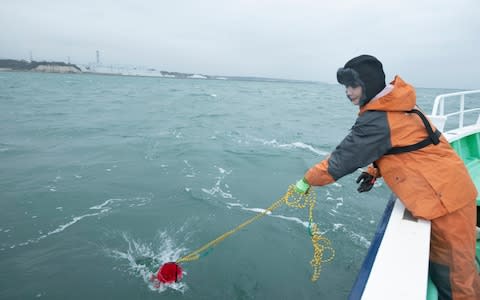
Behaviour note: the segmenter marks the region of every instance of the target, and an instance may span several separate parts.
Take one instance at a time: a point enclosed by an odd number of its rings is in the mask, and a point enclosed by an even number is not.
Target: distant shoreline
[[[112,65],[108,66],[98,64],[82,65],[71,64],[63,62],[33,61],[6,59],[0,59],[0,70],[5,72],[14,71],[45,73],[78,74],[88,74],[99,75],[118,76],[151,77],[181,79],[226,80],[255,81],[272,82],[318,83],[322,82],[302,80],[284,79],[259,77],[237,76],[217,76],[194,73],[186,73],[165,71],[161,71],[151,68],[143,68],[124,66],[116,66]]]
[[[27,71],[38,72],[61,73],[81,73],[82,71],[79,67],[73,64],[68,64],[63,62],[29,61],[8,59],[0,60],[0,69],[4,71],[12,70],[13,71]]]

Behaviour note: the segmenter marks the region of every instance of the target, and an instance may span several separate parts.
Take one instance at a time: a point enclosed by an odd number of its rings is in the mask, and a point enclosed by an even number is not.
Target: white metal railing
[[[477,108],[469,109],[465,109],[465,95],[476,94],[480,94],[480,90],[473,90],[471,91],[467,91],[445,94],[440,95],[436,97],[434,103],[430,117],[437,127],[438,129],[443,130],[447,118],[458,115],[459,118],[458,129],[464,128],[464,117],[466,113],[472,113],[470,112],[480,111],[480,102]],[[448,98],[455,98],[460,100],[460,109],[456,112],[445,114],[445,100]],[[478,125],[480,124],[480,114],[475,124]]]

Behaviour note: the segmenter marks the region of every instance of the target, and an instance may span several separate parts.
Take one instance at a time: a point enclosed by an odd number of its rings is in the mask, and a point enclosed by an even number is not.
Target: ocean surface
[[[334,261],[323,264],[318,282],[310,282],[313,250],[307,228],[308,216],[305,211],[282,207],[231,236],[198,260],[182,264],[184,274],[181,282],[169,286],[152,284],[150,277],[162,263],[178,259],[262,211],[285,193],[288,186],[301,178],[306,170],[329,154],[348,132],[355,119],[358,108],[349,103],[341,86],[317,83],[203,80],[91,75],[75,75],[2,72],[0,80],[0,299],[346,299],[367,251],[387,201],[389,190],[379,179],[371,193],[356,193],[355,180],[360,170],[331,185],[316,189],[318,196],[314,216],[323,235],[331,241],[336,253]],[[434,96],[453,90],[418,88],[417,95],[420,106],[430,113]]]

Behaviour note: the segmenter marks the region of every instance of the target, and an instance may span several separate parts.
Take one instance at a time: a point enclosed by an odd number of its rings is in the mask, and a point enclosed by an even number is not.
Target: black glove
[[[357,178],[356,183],[360,183],[359,188],[358,186],[357,190],[359,193],[366,192],[370,191],[372,188],[376,180],[376,177],[366,172],[362,172],[360,176]]]

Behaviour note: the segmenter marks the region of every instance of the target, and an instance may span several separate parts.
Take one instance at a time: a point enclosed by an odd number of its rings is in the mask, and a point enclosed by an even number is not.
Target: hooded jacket
[[[395,194],[399,197],[406,207],[414,216],[430,220],[439,217],[463,207],[477,197],[477,191],[463,162],[451,147],[444,136],[440,136],[440,143],[436,145],[432,144],[414,151],[397,154],[386,154],[394,147],[402,147],[412,145],[426,139],[428,135],[425,125],[417,114],[408,112],[416,107],[416,97],[414,88],[397,76],[391,83],[393,89],[385,95],[375,98],[360,108],[359,115],[350,132],[336,148],[327,159],[322,161],[306,172],[305,178],[310,185],[321,186],[334,182],[340,178],[372,163],[376,165],[378,170],[369,169],[369,173],[375,173],[376,177],[383,176],[385,182]]]

